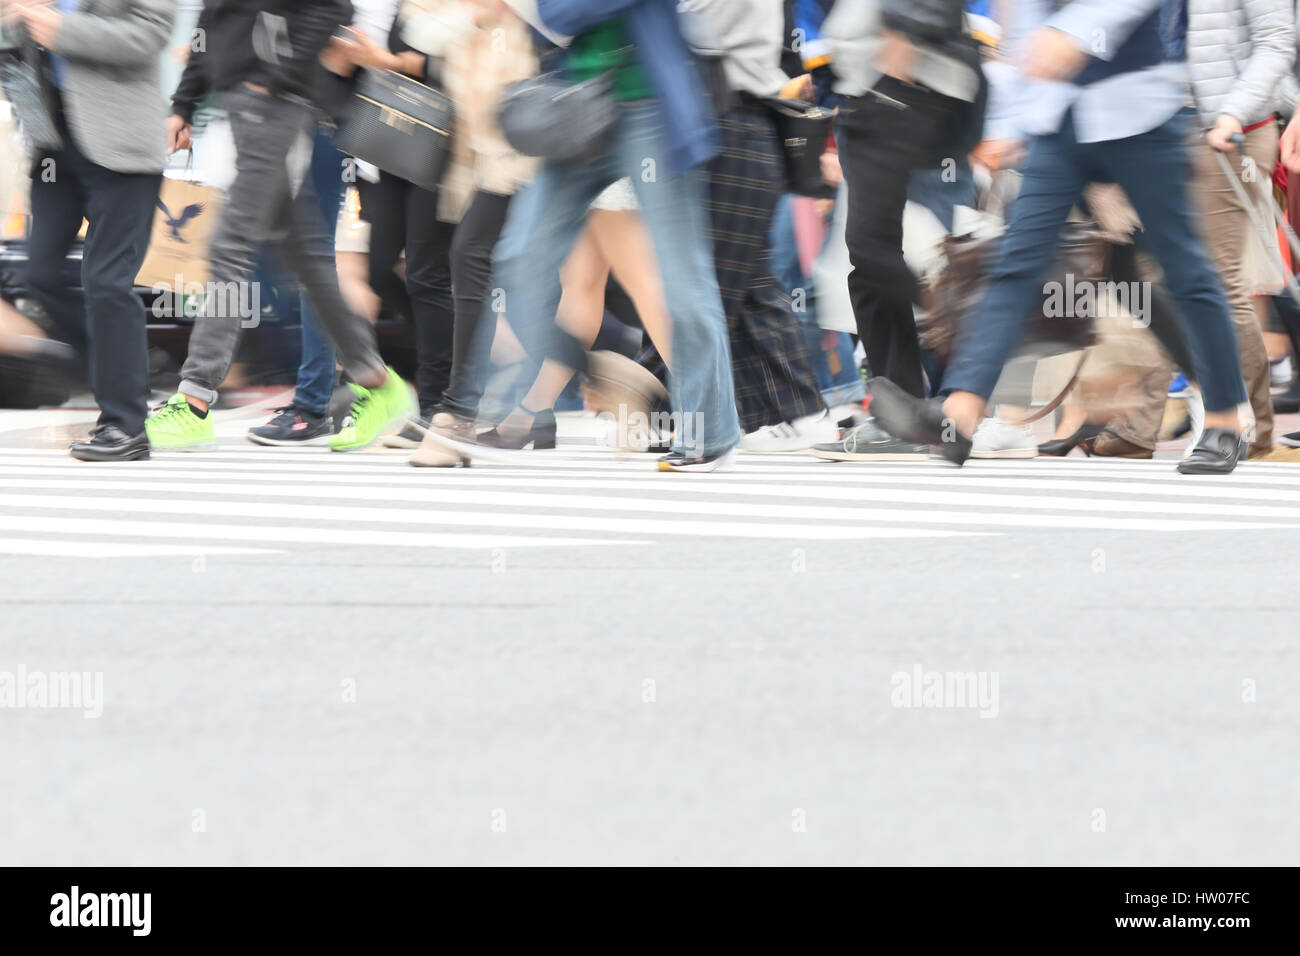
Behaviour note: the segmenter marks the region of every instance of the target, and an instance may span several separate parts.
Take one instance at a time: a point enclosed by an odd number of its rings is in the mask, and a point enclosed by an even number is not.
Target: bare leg
[[[631,298],[650,338],[671,371],[672,322],[666,304],[662,278],[650,233],[639,213],[632,211],[593,210],[590,215],[589,226],[602,255],[615,277]]]

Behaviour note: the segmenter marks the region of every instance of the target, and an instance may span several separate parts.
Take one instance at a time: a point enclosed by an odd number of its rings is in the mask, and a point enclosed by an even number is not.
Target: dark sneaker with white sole
[[[251,442],[268,446],[311,446],[325,444],[333,433],[332,417],[325,415],[318,415],[292,404],[279,409],[268,423],[248,430],[247,437]]]
[[[724,452],[710,456],[695,457],[672,451],[658,460],[658,470],[662,472],[706,473],[729,469],[734,462],[737,451],[733,448]]]
[[[1293,448],[1300,448],[1300,431],[1296,431],[1282,436],[1278,439],[1278,444]]]
[[[810,451],[814,457],[835,461],[898,461],[929,460],[929,446],[899,440],[881,429],[873,421],[869,420],[848,430],[841,440],[815,444]]]

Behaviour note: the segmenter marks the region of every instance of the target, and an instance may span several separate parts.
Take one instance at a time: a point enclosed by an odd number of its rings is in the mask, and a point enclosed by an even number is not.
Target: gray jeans
[[[299,281],[326,337],[331,341],[344,368],[354,377],[364,377],[383,367],[371,324],[347,305],[339,290],[334,250],[307,172],[316,118],[308,105],[239,88],[222,95],[236,149],[236,176],[229,189],[209,250],[210,277],[203,308],[192,331],[180,391],[212,404],[232,362],[242,328],[256,325],[260,317],[260,294],[253,276],[257,254],[263,242],[270,242],[281,265]]]

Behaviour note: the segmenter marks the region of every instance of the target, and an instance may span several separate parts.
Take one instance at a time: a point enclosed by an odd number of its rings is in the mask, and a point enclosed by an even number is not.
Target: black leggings
[[[371,224],[369,255],[369,283],[385,304],[411,317],[415,327],[418,358],[417,389],[421,413],[427,412],[438,403],[449,382],[452,364],[453,301],[450,258],[455,226],[437,219],[438,194],[383,172],[378,183],[363,181],[359,184],[363,218]],[[404,248],[406,253],[405,282],[393,271]]]
[[[459,417],[471,419],[476,418],[488,370],[496,318],[500,308],[496,303],[486,301],[491,280],[493,251],[503,229],[510,202],[509,196],[477,191],[457,228],[451,246],[451,267],[455,306],[454,331],[449,385],[442,397],[442,407]]]

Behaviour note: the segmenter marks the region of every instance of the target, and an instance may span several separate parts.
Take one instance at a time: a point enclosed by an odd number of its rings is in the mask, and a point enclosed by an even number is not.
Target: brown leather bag
[[[1089,283],[1103,283],[1108,275],[1110,245],[1093,222],[1067,222],[1059,243],[1057,260],[1043,283],[1042,291],[1029,306],[1029,320],[1016,355],[1041,357],[1089,349],[1097,340],[1094,326],[1096,295],[1090,296],[1092,306],[1076,309],[1076,297],[1071,293]],[[918,319],[918,331],[922,345],[936,354],[945,366],[949,362],[968,314],[980,298],[987,283],[987,269],[1002,237],[976,238],[965,235],[947,237],[944,242],[946,265],[936,279],[923,286],[921,293],[923,312]],[[1087,351],[1066,388],[1049,404],[1024,421],[1033,422],[1057,409],[1077,380]]]

